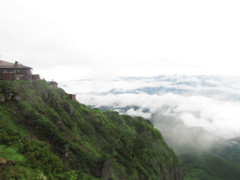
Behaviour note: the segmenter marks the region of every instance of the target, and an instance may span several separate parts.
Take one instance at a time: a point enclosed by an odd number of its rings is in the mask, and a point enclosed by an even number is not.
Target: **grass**
[[[197,157],[196,159],[193,155],[187,159],[186,154],[185,157],[185,161],[183,162],[183,166],[185,171],[185,175],[184,180],[194,180],[192,179],[201,180],[230,180],[235,180],[240,178],[240,164],[228,161],[220,157],[213,155],[207,155],[200,157],[202,158]]]

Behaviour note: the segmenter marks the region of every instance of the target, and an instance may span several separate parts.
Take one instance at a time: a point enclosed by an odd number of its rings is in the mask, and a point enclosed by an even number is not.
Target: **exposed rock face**
[[[13,98],[13,93],[11,92],[6,92],[5,95],[6,100],[9,101]]]
[[[64,152],[64,156],[67,157],[68,157],[68,154],[70,145],[69,144],[65,144],[67,145],[64,145],[63,152]]]
[[[70,117],[73,113],[73,107],[70,103],[66,103],[64,107],[65,107],[65,110],[69,113]]]
[[[110,180],[110,179],[112,175],[112,169],[113,171],[112,166],[112,160],[109,160],[105,161],[102,172],[102,176],[103,180]]]
[[[102,179],[105,180],[112,180],[114,176],[114,179],[119,180],[127,180],[125,176],[122,174],[124,174],[119,168],[115,166],[114,161],[116,160],[112,159],[109,159],[105,161],[102,171]]]
[[[20,102],[21,100],[20,96],[14,96],[13,100],[16,102]]]
[[[14,89],[9,87],[10,82],[8,82],[4,84],[0,87],[0,103],[3,103],[7,101],[16,100],[14,101],[18,102],[20,101],[20,97],[16,95],[16,93]]]
[[[7,160],[5,160],[5,159],[0,157],[0,165],[3,165],[7,164]]]
[[[0,103],[1,103],[5,102],[5,98],[3,94],[0,94]]]
[[[171,174],[170,180],[182,180],[183,179],[183,175],[181,170],[180,167],[174,167],[171,172],[170,174]]]

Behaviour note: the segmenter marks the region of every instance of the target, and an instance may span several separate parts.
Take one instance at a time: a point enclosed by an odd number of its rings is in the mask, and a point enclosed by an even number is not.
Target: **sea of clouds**
[[[151,120],[156,128],[160,130],[169,145],[178,151],[207,151],[224,141],[233,138],[240,137],[240,77],[201,76],[184,76],[174,75],[170,76],[163,75],[152,77],[122,77],[111,79],[80,79],[75,81],[61,82],[60,86],[68,92],[77,94],[77,98],[81,103],[95,107],[105,109],[111,109],[134,116],[141,116]]]

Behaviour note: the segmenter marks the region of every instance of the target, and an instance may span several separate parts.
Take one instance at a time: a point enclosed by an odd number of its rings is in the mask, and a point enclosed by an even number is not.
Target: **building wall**
[[[11,72],[15,72],[15,70],[13,69],[0,69],[0,75],[2,73]]]
[[[30,77],[31,73],[30,75],[30,69],[17,69],[16,72],[17,70],[17,75],[19,75],[21,81],[22,80],[31,80],[31,75]]]
[[[40,78],[39,74],[33,74],[32,76],[32,80],[40,80]]]
[[[31,80],[31,69],[29,68],[20,68],[22,69],[14,68],[5,68],[7,69],[2,68],[1,70],[0,68],[0,76],[2,80]]]
[[[76,100],[76,95],[74,94],[68,94],[70,99],[72,100]]]
[[[6,73],[2,73],[1,75],[1,79],[4,80],[16,80],[16,74],[12,72],[13,73],[9,72],[11,73],[7,72]]]

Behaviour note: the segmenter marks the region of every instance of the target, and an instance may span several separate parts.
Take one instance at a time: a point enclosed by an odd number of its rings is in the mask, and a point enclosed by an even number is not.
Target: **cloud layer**
[[[239,78],[230,78],[207,76],[157,76],[159,77],[143,78],[130,77],[104,81],[102,80],[97,82],[89,80],[75,81],[61,84],[67,89],[74,89],[76,86],[75,92],[78,92],[78,100],[82,103],[90,105],[99,108],[106,107],[134,116],[141,116],[152,120],[154,126],[161,130],[166,140],[171,146],[176,148],[180,147],[195,150],[199,149],[204,150],[210,149],[213,145],[220,142],[220,140],[225,140],[240,136],[240,100],[238,99],[239,85]],[[78,87],[82,87],[81,91]],[[89,90],[93,87],[92,91]]]
[[[228,102],[216,100],[201,96],[193,96],[187,97],[182,95],[178,95],[169,93],[162,95],[134,94],[109,95],[97,96],[80,96],[79,99],[82,102],[96,107],[107,106],[113,106],[114,109],[118,109],[120,107],[134,106],[138,106],[139,108],[137,111],[132,108],[126,111],[129,115],[142,116],[147,118],[151,118],[151,115],[157,113],[157,112],[167,116],[173,116],[178,118],[188,127],[200,127],[207,131],[212,132],[221,137],[226,138],[231,138],[235,137],[240,136],[240,102]],[[149,112],[143,112],[144,109],[149,109]]]

